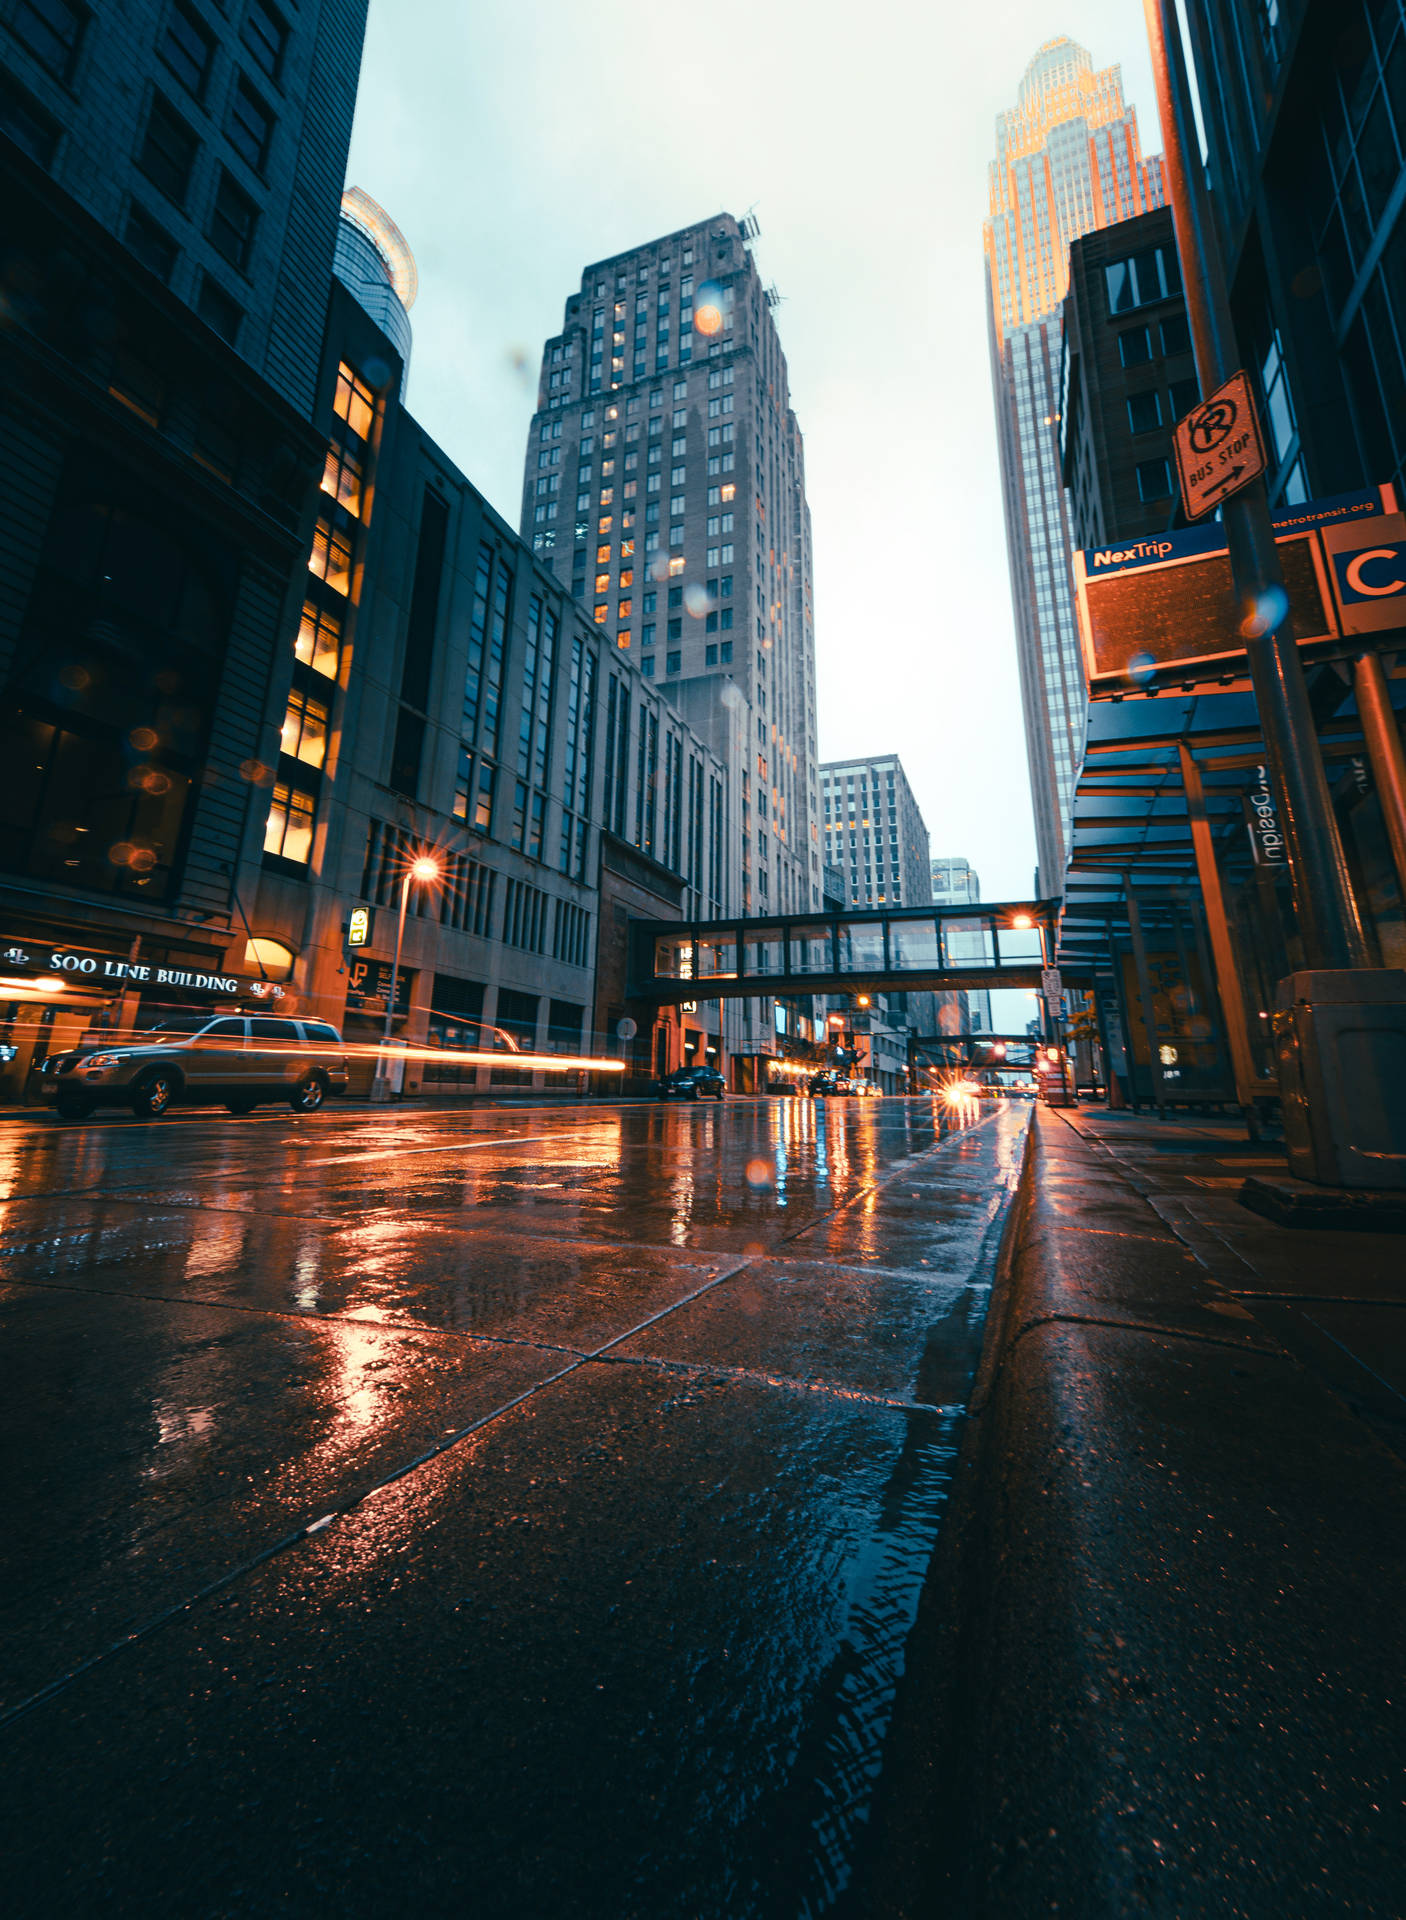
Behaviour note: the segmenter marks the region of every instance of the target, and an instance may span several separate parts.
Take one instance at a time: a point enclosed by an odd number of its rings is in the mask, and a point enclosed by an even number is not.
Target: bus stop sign
[[[1174,443],[1183,503],[1189,520],[1198,520],[1264,473],[1266,464],[1262,437],[1247,373],[1242,370],[1182,419],[1175,428]]]

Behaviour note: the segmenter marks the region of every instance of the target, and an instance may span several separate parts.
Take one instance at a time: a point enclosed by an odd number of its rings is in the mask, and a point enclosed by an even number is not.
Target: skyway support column
[[[1214,961],[1216,982],[1238,1101],[1253,1129],[1257,1126],[1255,1100],[1273,1089],[1259,1085],[1248,1036],[1244,992],[1234,952],[1198,763],[1184,741],[1177,742],[1196,863]]]
[[[1366,943],[1329,794],[1301,664],[1295,644],[1263,480],[1258,480],[1225,501],[1221,510],[1269,773],[1280,805],[1299,932],[1309,968],[1357,968],[1369,965]],[[1212,393],[1240,368],[1219,244],[1202,169],[1175,0],[1143,0],[1164,139],[1166,170],[1202,392]]]

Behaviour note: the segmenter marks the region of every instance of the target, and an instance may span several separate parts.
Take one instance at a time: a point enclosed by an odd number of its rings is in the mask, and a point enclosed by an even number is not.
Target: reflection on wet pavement
[[[1018,1170],[1025,1114],[1005,1108],[964,1133],[929,1103],[781,1101],[698,1109],[632,1107],[330,1113],[292,1120],[11,1128],[0,1139],[0,1312],[14,1383],[2,1413],[12,1457],[0,1618],[9,1846],[34,1910],[387,1913],[415,1906],[480,1915],[824,1913],[845,1884],[875,1781],[902,1651],[938,1527],[1005,1206]]]

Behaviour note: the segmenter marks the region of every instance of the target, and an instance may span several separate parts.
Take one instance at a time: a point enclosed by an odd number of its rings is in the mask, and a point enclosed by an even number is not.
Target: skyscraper
[[[826,859],[844,873],[847,906],[870,907],[925,904],[929,897],[929,834],[899,758],[891,754],[822,764],[819,770],[823,796]]]
[[[990,213],[985,225],[992,360],[1009,559],[1042,892],[1059,890],[1073,787],[1082,753],[1085,694],[1069,580],[1069,538],[1060,466],[1061,306],[1068,283],[1068,250],[1073,239],[1164,203],[1160,157],[1141,158],[1135,110],[1124,103],[1119,67],[1095,71],[1089,52],[1064,36],[1042,45],[1022,77],[1015,108],[997,118],[997,153],[989,172]]]
[[[801,432],[789,402],[787,366],[773,317],[774,292],[763,287],[750,248],[756,224],[720,215],[589,267],[566,302],[563,329],[545,343],[525,466],[521,530],[619,651],[630,653],[731,770],[730,842],[736,904],[752,914],[819,908],[822,884],[816,744],[810,533]]]

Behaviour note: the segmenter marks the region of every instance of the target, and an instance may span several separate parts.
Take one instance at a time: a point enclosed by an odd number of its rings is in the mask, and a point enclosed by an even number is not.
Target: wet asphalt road
[[[0,1584],[0,1806],[8,1911],[29,1914],[628,1916],[800,1916],[830,1911],[855,1862],[920,1587],[936,1536],[1027,1113],[1006,1107],[952,1130],[931,1101],[895,1100],[325,1113],[8,1124],[0,1132],[0,1321],[6,1354]]]

